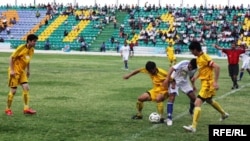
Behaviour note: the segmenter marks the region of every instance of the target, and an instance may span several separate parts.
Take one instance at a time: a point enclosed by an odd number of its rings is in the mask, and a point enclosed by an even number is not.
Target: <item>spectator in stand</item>
[[[106,47],[105,42],[103,42],[100,48],[100,52],[106,52]]]
[[[50,44],[49,39],[47,39],[44,46],[44,50],[49,50],[50,48]]]
[[[68,32],[66,28],[64,31],[64,37],[68,35]]]
[[[118,28],[117,27],[117,21],[115,17],[113,20],[114,29]]]
[[[6,27],[6,31],[8,36],[10,35],[11,31],[10,32],[10,27]]]
[[[87,51],[87,44],[84,39],[79,43],[81,43],[80,47],[80,51],[84,51],[82,50]]]
[[[119,41],[118,43],[117,41],[116,48],[117,53],[121,52],[120,51],[120,47],[121,48]]]
[[[10,24],[14,25],[15,23],[16,25],[16,18],[14,17],[10,19]]]
[[[37,9],[36,14],[36,18],[38,19],[41,15],[39,11]]]
[[[115,41],[115,39],[113,35],[110,39],[110,40],[112,47]]]
[[[69,45],[67,43],[64,47],[63,49],[62,47],[62,51],[65,52],[70,52],[71,50]]]
[[[132,42],[131,40],[129,46],[130,48],[130,52],[129,50],[130,57],[134,56],[134,47],[135,45],[133,39]]]
[[[46,17],[45,22],[45,26],[48,25],[48,19]]]
[[[0,38],[0,42],[4,42],[4,40],[1,36]]]

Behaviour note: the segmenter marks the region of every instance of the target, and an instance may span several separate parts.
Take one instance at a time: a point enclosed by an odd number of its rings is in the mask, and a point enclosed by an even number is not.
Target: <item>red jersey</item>
[[[229,65],[230,64],[231,65],[238,64],[239,62],[239,58],[240,54],[245,53],[245,50],[243,49],[222,49],[222,53],[223,51],[227,56]]]

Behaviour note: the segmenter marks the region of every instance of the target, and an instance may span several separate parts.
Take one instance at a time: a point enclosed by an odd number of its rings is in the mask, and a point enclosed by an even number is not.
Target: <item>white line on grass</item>
[[[123,140],[126,141],[133,141],[137,139],[139,137],[143,135],[143,134],[148,132],[152,130],[157,128],[163,124],[155,124],[149,128],[145,129],[146,130],[141,130],[141,131],[130,136],[130,138]],[[225,98],[225,97],[230,95],[236,92],[241,90],[241,89],[246,87],[249,86],[250,86],[250,83],[248,83],[242,86],[238,89],[233,90],[220,96],[214,99],[221,99]],[[173,118],[173,122],[174,121],[181,118],[187,114],[188,114],[188,111],[184,111],[186,112],[183,112],[175,116],[175,118]]]

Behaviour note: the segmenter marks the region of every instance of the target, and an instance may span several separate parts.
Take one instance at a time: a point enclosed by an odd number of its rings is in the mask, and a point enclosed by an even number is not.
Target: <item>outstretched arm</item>
[[[132,76],[138,74],[140,71],[140,69],[136,69],[138,70],[135,70],[130,73],[123,76],[123,79],[128,79]]]
[[[223,48],[216,44],[214,44],[214,47],[219,50],[222,50]]]
[[[196,74],[196,71],[198,70],[195,70],[194,74],[190,75],[189,78],[192,86],[194,90],[195,91],[196,91],[195,82],[198,78],[198,74]]]

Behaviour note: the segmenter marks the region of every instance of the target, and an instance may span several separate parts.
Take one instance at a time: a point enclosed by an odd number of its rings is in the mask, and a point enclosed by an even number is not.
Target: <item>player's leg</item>
[[[16,94],[17,87],[11,87],[7,97],[7,106],[5,110],[6,115],[10,115],[9,116],[13,114],[12,110],[11,109],[12,103],[14,98],[15,92]]]
[[[175,99],[176,93],[174,92],[172,93],[170,93],[168,97],[168,101],[166,106],[167,108],[167,113],[166,111],[167,115],[167,119],[166,122],[168,126],[171,126],[172,125],[172,121],[173,109]]]
[[[155,93],[151,94],[151,97],[153,101],[156,101],[157,105],[157,111],[160,115],[161,119],[160,117],[160,123],[164,123],[164,103],[163,103],[166,98],[166,95],[162,94],[158,94]],[[165,93],[164,91],[163,93]],[[157,98],[154,98],[155,97]]]
[[[172,117],[173,113],[173,109],[174,105],[175,97],[178,93],[178,89],[179,89],[176,85],[175,81],[174,81],[170,83],[168,91],[169,93],[168,97],[168,101],[166,105],[166,110],[167,108],[166,114],[167,112],[167,118],[165,122],[166,122],[168,126],[171,126],[173,124]]]
[[[17,75],[14,77],[10,77],[10,73],[8,76],[8,83],[9,81],[8,85],[10,88],[7,98],[7,106],[5,110],[6,115],[12,115],[13,113],[11,109],[12,103],[14,98],[15,92],[16,94],[17,86],[19,85],[18,81],[19,83],[19,75]]]
[[[246,69],[249,75],[250,75],[250,68],[248,68]]]
[[[31,109],[29,106],[29,87],[28,80],[26,74],[23,73],[20,77],[20,80],[23,91],[22,90],[22,95],[24,104],[24,108],[23,110],[24,114],[35,114],[36,112],[36,111]]]
[[[229,74],[233,83],[233,85],[231,89],[233,89],[238,88],[237,79],[237,72],[236,74],[237,70],[235,65],[229,65],[228,68]]]
[[[190,104],[189,111],[190,115],[193,115],[193,111],[195,106],[194,104],[196,97],[196,96],[192,87],[187,81],[186,83],[184,83],[180,84],[180,88],[182,92],[186,94],[190,100]]]
[[[208,96],[207,89],[211,84],[206,81],[202,81],[201,84],[201,88],[198,96],[196,97],[195,101],[194,105],[195,103],[195,107],[193,113],[192,125],[187,126],[183,126],[184,129],[190,132],[195,132],[196,130],[196,129],[198,122],[199,119],[201,114],[201,107],[203,103],[206,99],[207,94]]]
[[[128,69],[128,59],[129,55],[125,56],[124,57],[124,61],[125,69]]]
[[[240,70],[240,74],[238,80],[239,82],[241,80],[244,74],[244,70],[247,69],[247,63],[245,62],[244,61]]]
[[[128,69],[128,60],[124,60],[125,68],[126,69]]]
[[[222,121],[230,116],[229,115],[229,114],[225,112],[219,103],[211,98],[209,99],[207,99],[206,102],[208,103],[221,114],[220,122],[221,121]]]
[[[240,65],[236,64],[233,69],[233,73],[234,83],[234,87],[237,89],[239,87],[237,82],[237,78],[239,73],[239,66]]]
[[[186,95],[188,96],[190,100],[190,104],[189,111],[190,115],[193,115],[193,111],[195,106],[194,101],[195,103],[196,96],[194,92],[195,91],[191,91]]]
[[[239,82],[241,80],[244,74],[244,68],[241,68],[240,73],[238,80]]]
[[[132,119],[142,119],[143,115],[142,117],[143,103],[143,102],[147,101],[151,101],[150,94],[147,92],[144,93],[138,97],[138,99],[136,103],[137,114],[133,116],[132,115]]]

